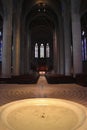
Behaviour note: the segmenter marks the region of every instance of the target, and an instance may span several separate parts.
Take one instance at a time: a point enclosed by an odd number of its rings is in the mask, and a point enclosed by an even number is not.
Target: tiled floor
[[[44,76],[40,76],[40,77],[37,84],[0,84],[0,105],[2,105],[10,102],[13,101],[24,99],[31,98],[54,98],[65,99],[77,102],[78,103],[85,105],[87,108],[87,87],[83,87],[79,85],[75,84],[48,84]]]

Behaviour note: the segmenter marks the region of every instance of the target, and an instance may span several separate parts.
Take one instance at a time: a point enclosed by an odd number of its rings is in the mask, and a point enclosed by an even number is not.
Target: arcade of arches
[[[0,72],[1,76],[6,77],[11,77],[11,75],[15,75],[28,74],[34,71],[37,71],[41,69],[41,68],[46,71],[59,74],[70,75],[75,75],[79,73],[87,73],[87,67],[86,69],[87,63],[87,1],[85,0],[84,1],[80,0],[18,0],[20,1],[14,0],[0,0]],[[40,49],[37,50],[38,56],[36,59],[35,54],[35,46],[37,42],[39,48],[43,43],[44,49],[42,56],[44,53],[44,57],[40,57]],[[49,48],[49,55],[50,56],[46,57],[46,46],[48,42]]]

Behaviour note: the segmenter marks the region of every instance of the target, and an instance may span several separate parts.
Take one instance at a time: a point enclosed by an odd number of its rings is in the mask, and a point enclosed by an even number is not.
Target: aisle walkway
[[[40,76],[39,80],[38,80],[37,84],[0,84],[0,105],[2,105],[12,101],[24,99],[31,98],[56,98],[65,99],[77,102],[82,104],[86,106],[87,106],[87,87],[83,87],[79,85],[75,84],[48,84],[44,76]]]

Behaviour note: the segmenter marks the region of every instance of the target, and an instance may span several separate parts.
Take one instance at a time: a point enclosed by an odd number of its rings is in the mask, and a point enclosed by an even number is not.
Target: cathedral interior
[[[45,75],[49,83],[52,81],[58,84],[58,80],[61,76],[61,80],[66,80],[66,82],[71,79],[71,82],[75,82],[81,84],[85,86],[87,85],[87,8],[87,4],[86,0],[82,1],[82,0],[54,0],[55,1],[49,0],[21,0],[20,1],[14,0],[10,0],[8,1],[4,0],[0,0],[0,77],[1,83],[16,82],[24,80],[26,82],[31,82],[36,82],[41,72],[45,72]],[[50,80],[51,77],[55,79]]]
[[[0,0],[0,94],[0,107],[7,103],[18,100],[22,99],[33,98],[55,98],[64,99],[76,102],[81,104],[87,107],[87,48],[87,0]]]
[[[75,1],[69,0],[53,0],[55,1],[49,0],[19,0],[21,1],[14,0],[10,0],[8,1],[4,0],[0,0],[0,71],[1,77],[5,78],[9,78],[13,76],[24,75],[29,74],[33,72],[37,72],[42,71],[48,72],[61,75],[73,75],[74,77],[78,74],[87,74],[87,22],[87,4],[86,0],[82,1],[83,0],[73,0]],[[48,46],[48,51],[47,48],[47,44]]]

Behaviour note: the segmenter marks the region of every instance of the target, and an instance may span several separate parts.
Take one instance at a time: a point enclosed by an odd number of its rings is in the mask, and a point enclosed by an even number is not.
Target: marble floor
[[[54,98],[70,100],[81,104],[87,107],[87,87],[83,87],[79,85],[75,84],[48,84],[46,80],[45,76],[40,76],[38,80],[37,84],[0,84],[0,106],[1,106],[12,101],[21,100],[21,99],[36,98]]]

